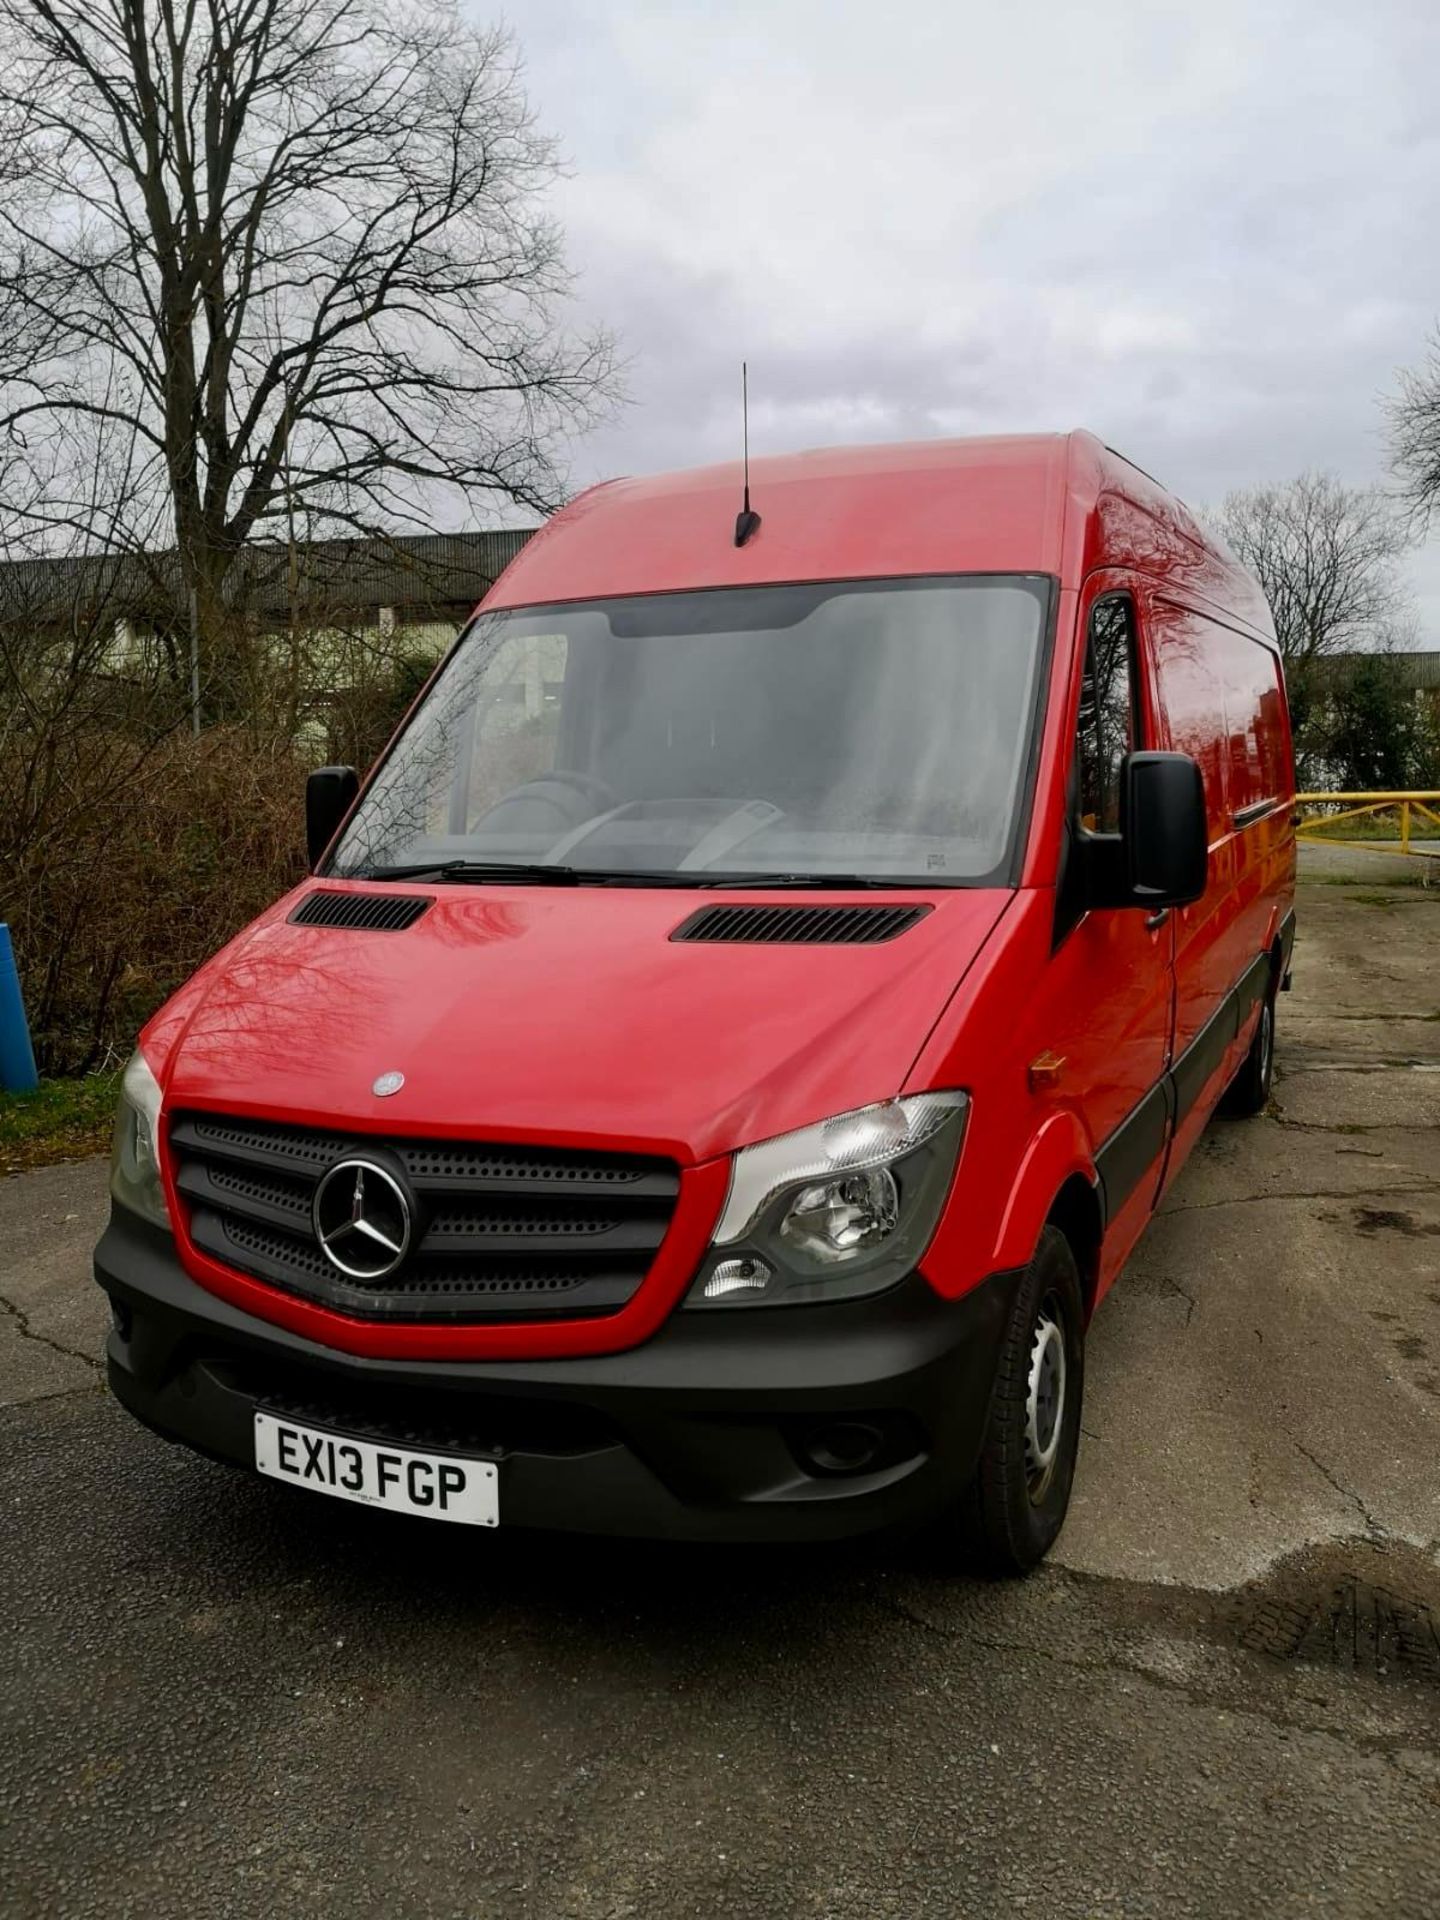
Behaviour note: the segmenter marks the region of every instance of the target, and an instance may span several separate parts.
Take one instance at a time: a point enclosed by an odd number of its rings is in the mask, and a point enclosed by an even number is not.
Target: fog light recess
[[[872,1467],[886,1450],[886,1436],[880,1427],[867,1421],[843,1420],[833,1422],[817,1430],[807,1438],[802,1450],[809,1464],[822,1473],[833,1475],[858,1474]]]

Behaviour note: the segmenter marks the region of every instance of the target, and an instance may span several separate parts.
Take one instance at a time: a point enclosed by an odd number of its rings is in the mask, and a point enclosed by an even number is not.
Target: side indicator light
[[[1066,1058],[1051,1052],[1045,1052],[1035,1058],[1027,1068],[1027,1082],[1031,1092],[1053,1091],[1060,1086]]]

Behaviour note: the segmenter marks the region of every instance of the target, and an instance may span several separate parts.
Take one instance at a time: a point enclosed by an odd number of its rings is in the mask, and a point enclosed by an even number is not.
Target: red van
[[[1077,1457],[1086,1325],[1220,1099],[1247,1114],[1264,1106],[1294,924],[1293,768],[1281,663],[1261,592],[1172,496],[1093,437],[1083,433],[806,453],[753,467],[753,514],[737,523],[742,476],[732,467],[599,486],[533,538],[489,595],[362,789],[348,768],[315,774],[307,797],[313,875],[210,961],[147,1026],[126,1075],[98,1279],[113,1304],[108,1376],[119,1400],[162,1435],[313,1491],[454,1522],[713,1540],[821,1539],[922,1522],[995,1571],[1032,1567],[1061,1528]]]

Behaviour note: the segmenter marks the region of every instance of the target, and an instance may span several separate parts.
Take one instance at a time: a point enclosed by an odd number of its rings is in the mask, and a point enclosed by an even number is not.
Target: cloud
[[[1006,9],[827,0],[668,4],[644,0],[534,0],[519,23],[536,109],[561,138],[574,170],[557,197],[586,313],[615,327],[629,356],[632,405],[575,450],[576,480],[729,457],[738,442],[738,361],[751,361],[753,448],[1088,424],[1194,502],[1318,464],[1359,482],[1385,472],[1380,402],[1440,311],[1440,105],[1440,11],[1405,1],[1214,1],[1203,10],[1104,0],[1082,9],[1048,0]],[[1440,568],[1431,552],[1415,568],[1428,639],[1440,646]]]

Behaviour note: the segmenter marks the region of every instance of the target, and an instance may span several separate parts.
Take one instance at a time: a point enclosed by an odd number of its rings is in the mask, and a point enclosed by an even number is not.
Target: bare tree
[[[137,549],[153,540],[157,512],[177,552],[181,594],[211,648],[230,626],[225,591],[238,551],[255,539],[342,530],[373,533],[448,517],[481,518],[498,503],[548,511],[562,492],[556,457],[566,435],[608,401],[614,377],[608,341],[569,334],[558,312],[567,284],[556,230],[542,208],[555,154],[532,122],[507,36],[466,25],[454,0],[0,0],[0,426],[47,482],[16,501],[27,524]],[[101,529],[85,521],[93,490],[59,455],[81,439],[129,474],[123,511]]]
[[[1422,521],[1427,521],[1440,505],[1440,327],[1431,337],[1423,365],[1400,373],[1398,390],[1387,406],[1393,464],[1408,500]]]
[[[1382,646],[1403,628],[1408,602],[1397,576],[1397,561],[1409,542],[1407,530],[1392,501],[1380,488],[1346,488],[1334,474],[1310,472],[1282,485],[1261,486],[1231,493],[1207,518],[1258,579],[1269,601],[1282,651],[1291,668],[1302,668],[1329,654]]]

